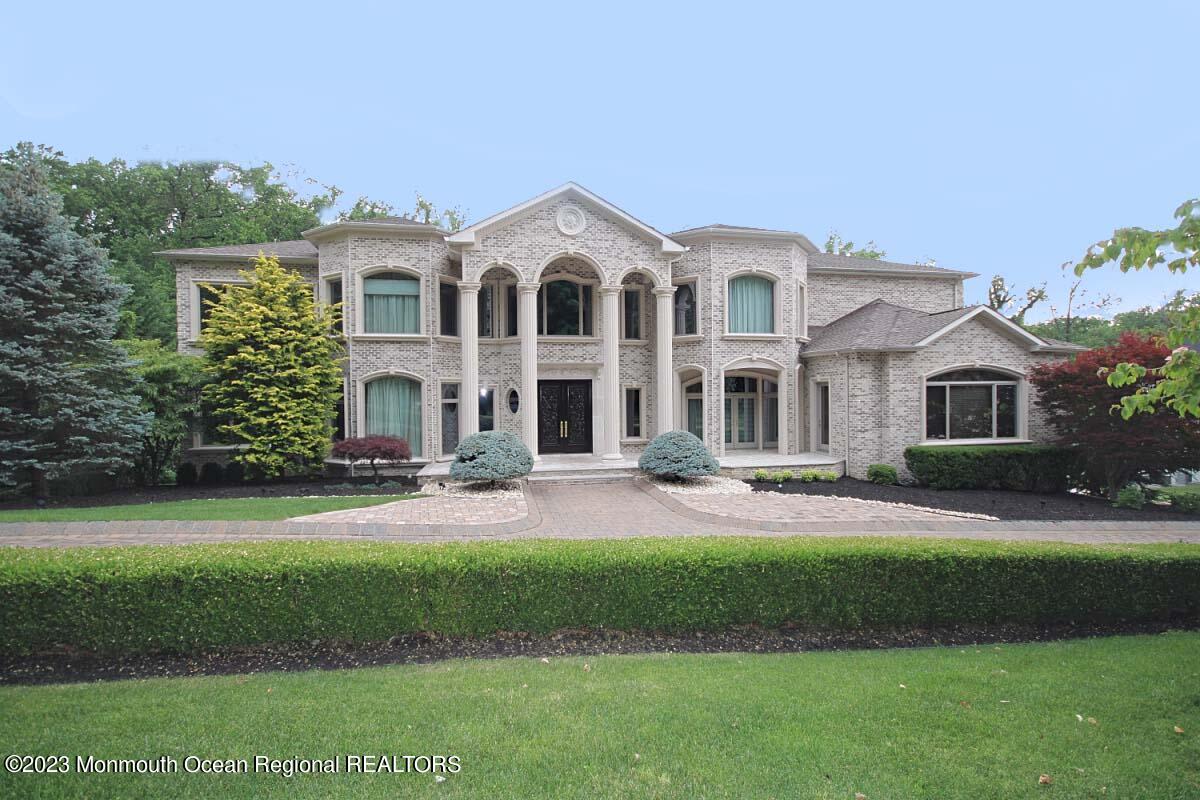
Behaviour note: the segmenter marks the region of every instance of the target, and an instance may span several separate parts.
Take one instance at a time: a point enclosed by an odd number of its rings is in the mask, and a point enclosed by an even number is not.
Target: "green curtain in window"
[[[364,279],[364,325],[366,333],[419,334],[420,310],[420,283],[418,279],[404,278],[376,277]]]
[[[774,318],[773,282],[765,278],[750,276],[734,278],[729,284],[729,295],[730,333],[774,333]]]
[[[422,407],[421,386],[417,381],[400,377],[388,377],[374,380],[366,385],[366,435],[383,435],[403,438],[408,441],[413,457],[421,457],[422,451],[421,411]]]

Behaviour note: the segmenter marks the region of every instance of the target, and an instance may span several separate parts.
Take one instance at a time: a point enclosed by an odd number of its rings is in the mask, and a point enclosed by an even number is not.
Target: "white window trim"
[[[620,341],[624,343],[637,344],[648,342],[647,333],[646,294],[642,285],[638,284],[630,284],[621,286],[620,313]],[[640,336],[636,337],[627,337],[625,306],[625,298],[627,293],[636,293],[638,297],[638,324]]]
[[[724,283],[724,325],[723,338],[735,340],[777,340],[787,338],[781,333],[783,329],[781,280],[780,276],[771,271],[758,269],[744,269],[726,275]],[[764,278],[772,282],[773,312],[773,331],[769,333],[734,333],[730,331],[731,314],[730,303],[730,290],[732,281],[744,277],[755,277]]]
[[[809,379],[809,434],[810,446],[813,452],[831,453],[833,434],[832,416],[833,404],[832,384],[829,379]],[[830,399],[829,406],[830,413],[829,426],[829,442],[822,444],[820,440],[820,393],[822,385],[828,387]]]
[[[569,273],[556,273],[549,275],[543,275],[539,282],[542,288],[539,289],[537,301],[539,317],[541,322],[541,330],[548,331],[548,308],[547,303],[548,293],[544,288],[550,283],[565,280],[581,286],[593,287],[591,297],[592,321],[593,334],[583,334],[584,306],[581,297],[578,319],[580,334],[575,335],[565,334],[537,334],[538,341],[557,342],[580,342],[599,341],[601,337],[594,333],[599,325],[597,304],[598,298],[595,288],[600,286],[599,280],[582,278]]]
[[[493,391],[493,431],[500,431],[500,410],[501,400],[499,392],[499,385],[495,383],[481,383],[478,389],[482,392],[489,389]],[[478,403],[478,397],[475,402]]]
[[[440,436],[430,436],[429,425],[430,420],[428,388],[426,379],[417,374],[401,370],[381,370],[361,376],[355,381],[356,394],[354,428],[355,436],[360,437],[367,435],[365,427],[366,417],[366,385],[375,380],[388,377],[399,377],[417,381],[421,388],[421,448],[423,453],[422,457],[414,457],[409,463],[427,463],[431,460],[428,454],[434,440],[439,440]],[[436,445],[440,448],[440,441]]]
[[[707,421],[708,406],[707,399],[707,373],[702,371],[699,377],[687,380],[681,380],[679,385],[680,411],[679,423],[676,427],[681,430],[688,430],[688,399],[701,399],[701,424],[702,431],[701,440],[707,443],[708,426]],[[687,394],[686,388],[696,383],[700,384],[701,390],[698,395]]]
[[[797,279],[796,284],[795,313],[797,338],[807,341],[809,340],[808,330],[809,308],[809,295],[807,283],[801,279]]]
[[[700,290],[699,276],[690,276],[673,280],[671,285],[678,287],[687,284],[691,285],[695,302],[696,334],[682,334],[674,331],[673,340],[679,342],[694,341],[704,339],[701,325],[702,315],[702,294]],[[673,297],[671,311],[673,324],[675,311]],[[677,330],[674,325],[672,330]]]
[[[943,446],[1001,444],[1025,444],[1031,442],[1028,432],[1028,383],[1020,373],[1008,368],[984,364],[964,364],[937,369],[922,378],[920,392],[920,445]],[[1016,437],[1001,437],[929,439],[927,429],[927,388],[931,385],[936,386],[975,385],[1014,385],[1016,404]],[[963,369],[988,370],[1011,376],[1012,381],[938,381],[929,379],[942,374]],[[996,431],[996,391],[992,389],[992,430]],[[949,391],[947,391],[946,413],[947,417],[946,432],[949,437]]]
[[[456,320],[459,333],[451,334],[445,334],[441,333],[442,313],[441,291],[443,285],[452,285],[455,289],[455,310],[459,311],[458,280],[452,276],[444,275],[438,275],[435,320],[435,337],[441,340],[460,341],[462,319]]]
[[[461,441],[461,422],[462,380],[457,377],[446,377],[437,379],[436,384],[437,410],[437,426],[435,434],[437,445],[437,456],[432,460],[439,461],[453,460],[453,452],[446,454],[442,436],[443,424],[443,417],[445,405],[452,403],[460,407],[458,419],[460,424],[459,441]],[[458,397],[452,401],[443,397],[443,389],[446,384],[457,384],[459,388]]]
[[[428,285],[427,277],[419,270],[408,266],[387,264],[383,265],[378,264],[359,268],[355,273],[354,302],[354,339],[387,341],[392,340],[428,340],[426,313]],[[419,280],[418,324],[417,333],[366,333],[364,321],[365,294],[364,290],[365,278],[384,273],[397,273]]]
[[[191,309],[190,319],[189,342],[199,342],[201,337],[201,286],[210,286],[219,291],[226,286],[238,286],[242,287],[249,286],[249,282],[244,280],[200,279],[192,279],[190,285]]]
[[[647,396],[645,384],[636,383],[623,383],[621,389],[621,413],[620,426],[621,442],[635,443],[649,441],[646,435],[647,425]],[[631,388],[639,391],[638,399],[640,428],[642,432],[639,436],[633,437],[627,436],[627,392]]]

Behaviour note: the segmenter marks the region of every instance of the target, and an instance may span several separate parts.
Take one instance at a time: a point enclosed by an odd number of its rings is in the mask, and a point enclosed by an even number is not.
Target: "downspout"
[[[850,383],[849,360],[849,354],[845,354],[845,361],[845,449],[845,470],[848,474],[850,463],[850,430],[849,426],[850,412]]]

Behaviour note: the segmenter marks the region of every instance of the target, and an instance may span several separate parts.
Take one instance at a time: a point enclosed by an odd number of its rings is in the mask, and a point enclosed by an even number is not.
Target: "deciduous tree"
[[[142,409],[153,415],[152,421],[142,436],[140,452],[134,462],[135,477],[143,485],[154,485],[161,481],[167,468],[174,464],[199,410],[199,397],[203,382],[202,364],[200,357],[184,355],[166,347],[156,340],[127,340],[120,343],[133,359],[135,372],[141,379],[137,387]]]
[[[1047,412],[1061,443],[1076,450],[1082,470],[1081,484],[1090,490],[1107,492],[1110,499],[1131,480],[1153,480],[1166,471],[1200,468],[1200,420],[1173,414],[1145,414],[1126,419],[1112,410],[1126,389],[1110,386],[1101,373],[1122,362],[1149,363],[1165,358],[1169,350],[1160,342],[1127,332],[1115,346],[1095,349],[1079,354],[1074,360],[1036,366],[1030,373],[1030,380],[1038,389],[1037,403]],[[1145,384],[1153,383],[1153,378],[1143,377]]]

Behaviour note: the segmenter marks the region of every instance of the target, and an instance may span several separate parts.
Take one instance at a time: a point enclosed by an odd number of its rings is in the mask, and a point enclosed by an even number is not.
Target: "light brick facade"
[[[742,376],[777,385],[777,416],[769,427],[765,397],[755,399],[753,448],[788,454],[819,450],[814,391],[821,382],[830,385],[828,453],[852,476],[863,477],[869,463],[889,463],[903,469],[903,449],[921,440],[925,376],[960,365],[989,365],[1021,376],[1034,364],[1063,356],[1063,350],[1017,332],[991,318],[972,317],[930,343],[901,352],[860,350],[804,355],[809,333],[876,299],[930,314],[962,307],[964,273],[909,265],[831,267],[829,255],[810,268],[811,243],[800,234],[714,225],[665,236],[572,183],[455,234],[405,221],[332,224],[306,233],[313,256],[295,256],[305,242],[288,243],[292,256],[280,258],[313,284],[319,298],[328,301],[331,280],[341,281],[347,355],[345,402],[346,435],[364,435],[365,385],[383,375],[402,375],[422,386],[421,460],[447,457],[442,439],[441,392],[444,383],[461,384],[460,436],[479,425],[466,405],[467,391],[494,388],[495,427],[530,440],[537,381],[558,378],[592,381],[592,453],[634,456],[657,431],[688,427],[686,387],[702,382],[703,441],[718,456],[737,443],[727,440],[726,378]],[[591,288],[591,332],[577,336],[538,336],[531,345],[523,334],[529,321],[518,319],[518,336],[508,336],[510,285],[517,296],[559,277]],[[421,331],[406,335],[364,334],[360,306],[363,279],[379,272],[398,272],[420,281]],[[210,250],[167,252],[176,267],[178,342],[182,352],[198,352],[197,284],[236,282],[249,260]],[[774,333],[737,335],[728,333],[729,282],[745,274],[772,281]],[[493,331],[469,337],[479,322],[459,319],[459,335],[440,335],[440,286],[448,281],[472,298],[481,284],[493,290]],[[696,334],[674,330],[674,287],[689,283],[698,300]],[[609,308],[623,314],[622,292],[638,293],[640,337],[618,340],[624,326],[607,318]],[[641,436],[627,438],[620,422],[627,387],[641,389]],[[1021,382],[1021,435],[1035,441],[1048,434]],[[215,448],[192,451],[193,460],[221,452]],[[519,394],[518,412],[509,411],[509,392]],[[460,308],[475,318],[475,303],[466,301]],[[463,363],[478,363],[475,373],[463,375]],[[778,430],[776,441],[765,441],[770,427]]]

